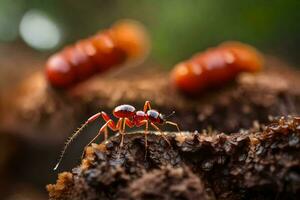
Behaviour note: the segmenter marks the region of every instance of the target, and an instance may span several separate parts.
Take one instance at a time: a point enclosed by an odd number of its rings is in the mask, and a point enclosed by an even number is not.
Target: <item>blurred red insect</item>
[[[74,44],[66,47],[59,52],[51,56],[46,63],[46,76],[52,86],[58,88],[68,88],[88,78],[97,73],[102,73],[114,67],[123,65],[129,61],[136,61],[144,58],[149,48],[149,44],[146,32],[140,24],[134,21],[128,20],[124,20],[118,23],[117,23],[110,28],[102,31],[95,35],[86,39],[81,40]]]
[[[182,62],[176,65],[173,70],[171,74],[171,78],[176,87],[180,90],[186,93],[191,94],[196,94],[206,89],[214,87],[218,87],[223,85],[227,82],[234,79],[239,73],[244,72],[257,72],[261,70],[263,65],[263,59],[261,55],[257,50],[250,46],[242,43],[236,42],[228,42],[224,43],[217,47],[209,49],[207,51],[197,54],[190,59]]]
[[[167,138],[164,134],[156,124],[170,124],[176,127],[179,133],[180,131],[178,124],[165,120],[169,117],[176,112],[172,112],[169,116],[165,116],[156,110],[152,109],[149,101],[146,101],[143,110],[136,111],[136,109],[131,105],[126,104],[118,106],[113,110],[113,114],[118,120],[116,124],[104,111],[95,114],[88,119],[69,139],[66,144],[62,152],[58,162],[54,169],[55,170],[57,169],[60,163],[67,148],[71,142],[82,130],[86,126],[100,117],[104,119],[106,123],[101,127],[98,133],[89,143],[86,147],[93,143],[103,132],[105,141],[108,137],[108,128],[114,131],[119,131],[121,138],[120,146],[122,147],[124,142],[125,128],[127,126],[131,128],[135,127],[139,127],[145,125],[145,133],[144,131],[145,139],[145,149],[148,145],[147,140],[149,125],[153,127],[155,130],[160,132],[162,137],[165,139],[168,144],[170,144]]]

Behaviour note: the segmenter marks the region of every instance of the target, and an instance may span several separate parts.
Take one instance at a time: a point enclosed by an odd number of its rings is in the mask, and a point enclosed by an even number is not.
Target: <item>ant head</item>
[[[162,114],[159,114],[159,118],[161,119],[162,123],[165,123],[169,117],[171,117],[174,113],[175,115],[175,111],[172,112],[168,115],[166,116]]]

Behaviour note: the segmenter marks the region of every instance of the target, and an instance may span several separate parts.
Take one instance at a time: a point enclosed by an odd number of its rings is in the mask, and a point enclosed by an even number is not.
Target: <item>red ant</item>
[[[175,113],[174,110],[170,115],[166,116],[160,113],[156,110],[151,109],[150,101],[146,101],[144,105],[143,111],[137,111],[133,106],[126,104],[118,106],[113,110],[113,114],[118,120],[116,124],[109,116],[109,115],[102,111],[97,113],[92,116],[70,137],[65,146],[62,152],[58,162],[54,168],[55,171],[58,167],[62,159],[67,148],[71,142],[83,129],[85,127],[90,123],[94,121],[100,117],[100,116],[104,119],[106,123],[101,127],[97,135],[86,145],[84,149],[96,140],[99,135],[104,132],[104,140],[107,140],[108,136],[108,128],[114,131],[119,131],[121,136],[120,148],[123,146],[124,142],[125,129],[126,125],[131,128],[135,126],[138,127],[145,125],[145,130],[144,134],[145,138],[145,148],[147,149],[148,144],[147,143],[147,139],[149,124],[156,130],[160,132],[165,141],[170,145],[169,141],[165,135],[156,124],[170,124],[175,126],[180,133],[180,130],[178,124],[166,120],[168,117]]]

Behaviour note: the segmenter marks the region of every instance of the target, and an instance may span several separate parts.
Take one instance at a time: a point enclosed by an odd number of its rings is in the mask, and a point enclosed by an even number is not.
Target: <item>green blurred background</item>
[[[275,0],[271,1],[263,0],[247,0],[243,1],[237,0],[191,0],[187,1],[179,0],[69,0],[0,0],[0,43],[23,43],[38,51],[43,51],[43,55],[47,55],[66,44],[95,33],[99,30],[108,26],[118,19],[127,18],[135,19],[145,24],[149,30],[152,40],[152,48],[151,59],[168,67],[198,51],[227,40],[239,40],[253,45],[267,53],[276,55],[295,65],[300,63],[299,53],[300,35],[300,1],[294,0]]]

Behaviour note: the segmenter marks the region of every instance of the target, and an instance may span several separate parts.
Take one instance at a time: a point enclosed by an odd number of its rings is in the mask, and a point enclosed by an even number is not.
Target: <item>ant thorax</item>
[[[147,116],[145,112],[140,110],[141,111],[137,111],[134,116],[133,119],[134,123],[137,123],[143,120],[147,120]]]

